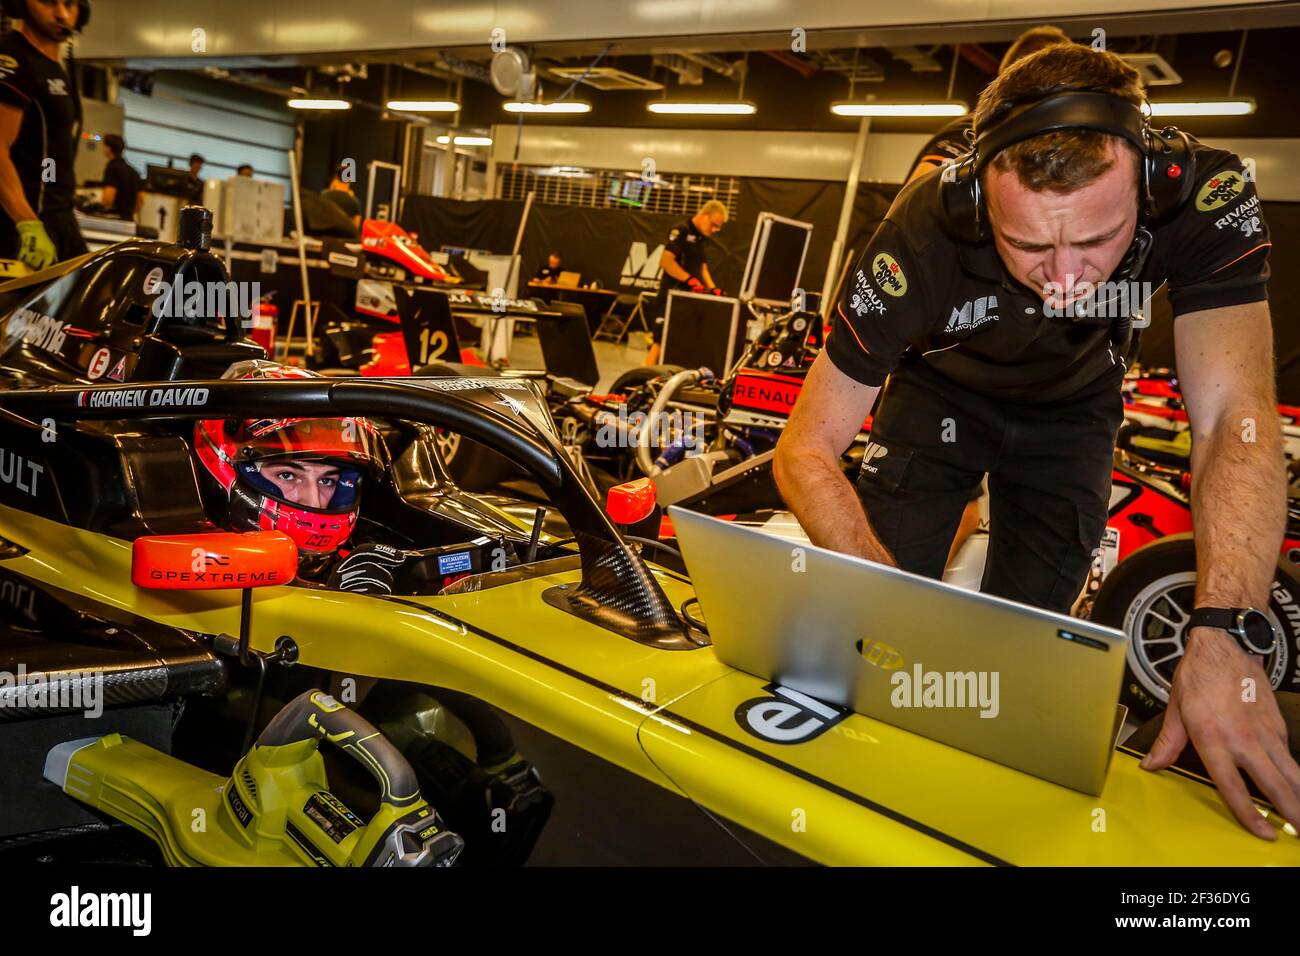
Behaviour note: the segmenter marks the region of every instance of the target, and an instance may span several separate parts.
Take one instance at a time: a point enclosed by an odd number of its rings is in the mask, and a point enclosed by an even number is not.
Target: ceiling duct
[[[808,56],[823,69],[843,75],[852,83],[863,82],[879,82],[885,80],[885,73],[881,65],[867,55],[851,50],[823,50],[809,51]]]
[[[687,60],[700,65],[729,79],[734,79],[743,72],[743,61],[730,62],[712,54],[693,52],[686,52],[679,54]]]
[[[644,91],[661,90],[664,84],[614,67],[598,66],[590,68],[581,66],[553,66],[547,68],[547,72],[566,82],[578,81],[585,85],[604,91],[631,90]]]
[[[940,63],[927,53],[914,46],[892,46],[887,48],[891,56],[906,63],[912,72],[940,72],[943,68]]]
[[[660,66],[675,74],[680,85],[688,86],[702,84],[704,68],[702,64],[687,59],[680,54],[673,54],[659,54],[654,56],[653,61],[654,66]]]
[[[337,78],[345,82],[355,79],[366,79],[368,75],[367,63],[345,63],[343,64],[327,64],[316,67],[316,72]]]
[[[663,67],[677,75],[679,85],[698,85],[702,83],[704,70],[709,70],[729,79],[738,79],[743,76],[745,67],[742,61],[730,62],[712,54],[695,52],[683,52],[668,54],[656,54],[653,59],[654,65]]]
[[[486,84],[492,83],[490,71],[482,63],[448,55],[444,52],[438,52],[434,67],[459,77],[473,80]]]
[[[1171,85],[1182,83],[1182,78],[1172,66],[1158,53],[1133,53],[1129,54],[1119,54],[1122,59],[1141,74],[1144,84],[1148,87],[1154,86]]]

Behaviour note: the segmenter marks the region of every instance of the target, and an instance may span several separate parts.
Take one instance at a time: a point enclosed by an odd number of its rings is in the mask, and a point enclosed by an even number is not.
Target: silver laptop
[[[668,509],[718,658],[728,665],[957,748],[1080,791],[1100,794],[1124,712],[1117,704],[1125,662],[1125,637],[1120,631],[954,586],[854,557],[795,542],[677,508]]]

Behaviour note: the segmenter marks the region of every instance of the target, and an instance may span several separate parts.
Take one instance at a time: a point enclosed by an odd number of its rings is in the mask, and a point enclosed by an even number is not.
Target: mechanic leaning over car
[[[835,312],[826,350],[816,360],[778,447],[774,473],[786,501],[816,544],[937,578],[970,490],[988,474],[991,532],[984,592],[1064,612],[1079,594],[1107,521],[1113,446],[1123,413],[1119,386],[1134,349],[1130,318],[1163,283],[1174,314],[1177,363],[1194,441],[1192,497],[1199,570],[1194,611],[1159,738],[1141,766],[1152,771],[1170,766],[1191,739],[1236,819],[1262,839],[1276,832],[1251,802],[1238,769],[1248,772],[1285,819],[1300,824],[1300,768],[1289,753],[1286,730],[1261,662],[1275,638],[1263,614],[1285,523],[1285,484],[1266,284],[1269,238],[1253,183],[1238,156],[1145,124],[1141,77],[1114,54],[1072,44],[1052,46],[1014,64],[983,91],[974,114],[975,144],[969,154],[904,186],[858,263]],[[839,459],[885,386],[855,490],[839,470]],[[1257,696],[1242,694],[1246,678]]]
[[[972,115],[966,114],[942,127],[918,152],[912,164],[912,170],[905,182],[910,182],[963,154],[970,146]],[[1071,43],[1070,38],[1058,26],[1042,25],[1025,30],[1010,44],[999,65],[998,74],[1003,73],[1014,63],[1027,56],[1053,45]],[[973,490],[953,537],[945,567],[951,566],[957,559],[963,545],[979,527],[982,517],[980,504],[984,492],[982,484]]]
[[[18,29],[0,38],[0,258],[18,259],[36,272],[58,261],[88,252],[74,216],[75,158],[81,123],[80,101],[75,86],[59,62],[60,47],[86,24],[90,13],[89,0],[3,0],[3,13],[22,22]]]
[[[658,293],[651,308],[653,318],[652,343],[643,365],[656,365],[659,360],[669,293],[674,290],[702,293],[723,294],[713,281],[708,268],[706,246],[707,239],[718,233],[728,221],[728,212],[725,205],[717,200],[710,200],[703,205],[694,216],[675,225],[670,232],[661,257],[662,276]]]

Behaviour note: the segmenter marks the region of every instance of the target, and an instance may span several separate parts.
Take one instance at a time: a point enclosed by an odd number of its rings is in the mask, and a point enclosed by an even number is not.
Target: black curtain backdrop
[[[604,288],[632,291],[645,287],[634,282],[645,255],[657,262],[656,252],[673,226],[685,217],[621,208],[605,209],[535,203],[521,250],[523,278],[532,277],[553,249],[561,252],[564,268],[581,273],[583,284],[595,280]],[[709,271],[718,285],[731,294],[739,290],[758,214],[765,211],[814,224],[801,282],[807,291],[820,291],[844,194],[844,184],[811,181],[742,179],[734,217],[708,247]],[[409,196],[404,204],[402,226],[419,234],[421,242],[433,250],[444,244],[462,245],[504,254],[511,250],[523,203],[501,200],[466,202],[426,196]],[[859,188],[845,245],[859,254],[900,188],[896,185],[869,183]]]
[[[420,244],[430,251],[436,251],[443,245],[452,245],[488,251],[495,254],[507,255],[512,251],[523,208],[523,202],[512,200],[461,201],[422,195],[409,195],[404,201],[400,223],[405,229],[418,235]]]
[[[679,218],[673,215],[652,213],[631,209],[608,209],[535,203],[521,251],[522,277],[531,278],[553,250],[560,252],[563,269],[580,273],[584,286],[594,280],[603,288],[633,293],[647,287],[634,282],[648,258],[658,263],[657,250]],[[633,244],[640,244],[634,255]]]
[[[521,250],[523,279],[531,278],[552,248],[562,251],[565,267],[581,273],[584,285],[594,279],[604,288],[635,291],[632,277],[623,275],[626,265],[640,265],[632,244],[643,243],[640,255],[653,255],[679,217],[624,209],[605,209],[535,204]],[[801,281],[807,291],[820,291],[843,196],[844,184],[782,179],[742,179],[734,217],[709,248],[710,270],[716,282],[729,293],[738,291],[758,214],[767,211],[815,225]],[[1296,304],[1300,296],[1300,203],[1265,202],[1262,207],[1273,238],[1269,292],[1277,353],[1279,401],[1300,405],[1300,322],[1296,321]],[[511,250],[523,203],[503,200],[465,202],[413,195],[406,200],[402,225],[419,234],[423,244],[433,249],[445,243],[481,248],[504,254]],[[879,224],[900,186],[867,182],[858,189],[845,246],[857,257]],[[1175,367],[1172,315],[1162,294],[1153,307],[1152,324],[1143,334],[1141,358],[1144,365]]]

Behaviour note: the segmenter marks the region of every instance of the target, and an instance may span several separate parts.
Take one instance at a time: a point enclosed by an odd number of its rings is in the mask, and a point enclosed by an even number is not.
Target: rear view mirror
[[[295,578],[298,567],[298,548],[292,539],[278,530],[244,533],[221,532],[140,537],[134,541],[132,555],[132,582],[140,588],[171,590],[214,589],[240,589],[288,584]]]

